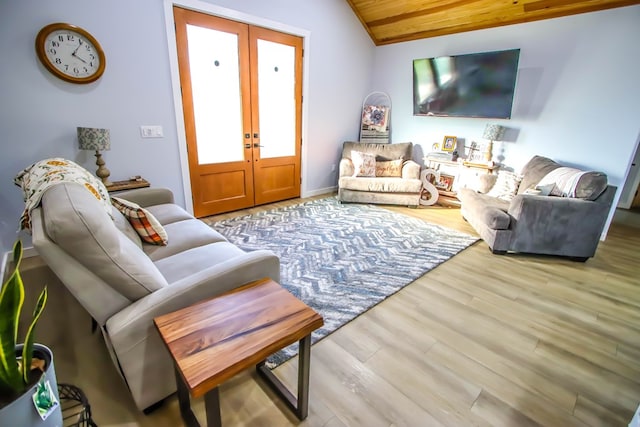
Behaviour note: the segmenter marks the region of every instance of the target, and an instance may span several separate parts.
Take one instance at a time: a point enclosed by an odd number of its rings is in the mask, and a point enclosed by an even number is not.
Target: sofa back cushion
[[[50,187],[42,196],[42,208],[45,229],[49,238],[85,267],[90,270],[117,291],[130,300],[134,301],[168,285],[165,279],[148,257],[132,239],[119,230],[113,220],[105,211],[97,200],[79,184],[71,183],[62,183]]]
[[[360,152],[374,154],[376,157],[376,161],[387,161],[400,159],[409,160],[413,159],[413,145],[411,142],[390,144],[378,143],[370,143],[352,142],[348,141],[343,143],[342,158],[352,159],[351,154],[352,150]]]
[[[522,171],[523,178],[517,193],[521,194],[530,189],[534,189],[542,180],[544,185],[549,183],[544,180],[552,171],[564,167],[560,164],[548,158],[540,156],[534,156],[524,167]],[[607,175],[601,172],[593,171],[582,172],[576,169],[576,172],[580,172],[578,181],[575,187],[575,197],[588,200],[595,200],[606,190],[608,181]],[[552,188],[551,195],[561,194],[562,192]]]

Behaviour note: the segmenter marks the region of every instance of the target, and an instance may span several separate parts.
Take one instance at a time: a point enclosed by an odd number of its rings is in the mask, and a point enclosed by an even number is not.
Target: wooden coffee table
[[[207,426],[221,426],[219,395],[219,385],[244,370],[255,365],[258,372],[291,409],[301,421],[308,416],[308,403],[311,332],[323,325],[322,317],[271,279],[262,279],[214,298],[154,319],[155,324],[174,361],[180,411],[187,426],[200,426],[190,407],[190,396],[194,398],[204,396]],[[299,340],[299,356],[297,398],[293,395],[263,363],[269,355]]]

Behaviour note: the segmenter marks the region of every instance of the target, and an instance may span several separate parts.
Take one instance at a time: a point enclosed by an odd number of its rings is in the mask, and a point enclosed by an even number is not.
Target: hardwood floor
[[[640,228],[614,223],[605,242],[601,242],[596,256],[583,264],[555,257],[491,254],[483,241],[476,243],[313,346],[311,354],[310,407],[308,419],[300,423],[251,371],[240,374],[221,386],[221,417],[225,426],[468,426],[627,426],[640,400]],[[164,406],[147,416],[136,411],[98,336],[89,334],[89,319],[67,294],[52,299],[68,309],[52,310],[57,330],[48,335],[53,341],[58,381],[73,383],[84,389],[90,399],[95,421],[101,426],[180,426],[176,397],[171,397]],[[473,234],[473,230],[461,217],[458,209],[388,207],[392,210]],[[296,357],[275,370],[287,386],[295,389],[298,362]],[[300,202],[295,200],[208,218],[207,222]],[[194,411],[203,420],[203,402],[196,401]]]

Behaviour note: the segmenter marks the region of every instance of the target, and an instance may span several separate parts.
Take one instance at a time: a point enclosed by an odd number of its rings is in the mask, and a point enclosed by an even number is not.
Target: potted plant
[[[19,270],[22,257],[22,245],[19,239],[13,247],[13,270],[0,291],[0,418],[5,426],[62,426],[62,414],[60,408],[52,352],[42,344],[34,344],[34,329],[47,301],[47,289],[45,285],[39,297],[23,344],[17,344],[19,319],[24,301],[25,290]]]

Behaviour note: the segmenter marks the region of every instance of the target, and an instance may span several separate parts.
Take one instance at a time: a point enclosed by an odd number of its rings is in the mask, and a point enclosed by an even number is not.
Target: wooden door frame
[[[180,81],[173,7],[176,6],[220,17],[266,28],[277,31],[294,35],[303,38],[303,49],[302,92],[303,100],[307,98],[309,87],[309,65],[310,31],[245,13],[196,0],[164,0],[164,7],[165,19],[175,116],[177,132],[177,139],[185,205],[185,209],[193,215],[193,203],[188,159],[187,146]],[[301,134],[302,138],[301,157],[301,197],[309,197],[307,172],[308,151],[306,145],[307,139],[308,108],[307,103],[303,101],[302,108],[302,127]]]

